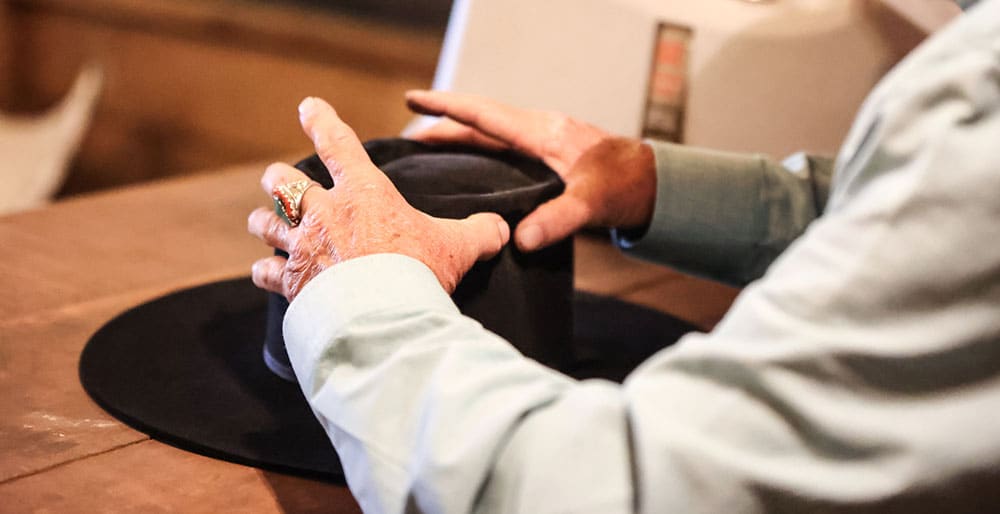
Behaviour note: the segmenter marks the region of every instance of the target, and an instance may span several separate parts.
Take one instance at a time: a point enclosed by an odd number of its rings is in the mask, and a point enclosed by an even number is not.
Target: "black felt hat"
[[[288,303],[279,295],[269,295],[253,287],[248,278],[210,284],[168,295],[127,311],[100,329],[86,345],[80,363],[81,380],[88,393],[109,412],[131,425],[173,445],[207,455],[264,468],[342,481],[340,462],[296,384],[287,380],[291,374],[281,335],[281,321]],[[619,380],[642,360],[694,327],[661,313],[602,297],[572,291],[572,242],[567,240],[544,250],[526,254],[509,245],[495,259],[477,264],[465,277],[452,297],[462,312],[508,340],[525,355],[576,377],[600,377]],[[368,141],[365,146],[374,163],[385,172],[411,205],[437,217],[461,218],[480,211],[498,212],[513,226],[536,206],[560,193],[564,189],[557,175],[540,162],[509,152],[496,153],[467,147],[433,146],[402,139]],[[313,155],[296,166],[327,187],[334,186],[322,163]]]
[[[373,161],[391,180],[410,205],[435,217],[461,219],[478,212],[498,212],[512,228],[535,207],[561,193],[564,186],[558,175],[541,162],[512,152],[485,153],[470,147],[430,145],[404,139],[385,139],[366,142],[365,147]],[[573,361],[569,335],[572,327],[572,242],[568,239],[538,252],[522,253],[510,244],[491,260],[477,263],[464,277],[452,296],[462,313],[479,321],[483,326],[510,341],[525,355],[551,367],[563,370]],[[267,339],[264,349],[265,360],[271,370],[290,381],[294,379],[282,337],[282,321],[289,303],[282,295],[272,294],[269,303]],[[315,155],[298,163],[296,167],[328,189],[335,186],[324,164]]]

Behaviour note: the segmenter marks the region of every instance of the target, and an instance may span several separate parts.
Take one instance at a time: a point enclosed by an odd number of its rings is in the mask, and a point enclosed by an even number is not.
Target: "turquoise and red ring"
[[[316,183],[310,180],[300,180],[278,185],[272,191],[272,196],[274,203],[275,211],[286,223],[292,227],[296,227],[300,223],[302,218],[301,207],[301,201],[306,191]]]

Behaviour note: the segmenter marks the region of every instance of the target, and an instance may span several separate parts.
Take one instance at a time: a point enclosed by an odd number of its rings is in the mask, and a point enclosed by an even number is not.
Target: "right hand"
[[[300,224],[292,228],[270,208],[258,208],[248,217],[248,230],[269,245],[287,252],[289,257],[271,256],[253,263],[252,278],[257,287],[285,296],[291,302],[309,282],[326,268],[354,258],[381,253],[394,253],[409,256],[424,263],[434,274],[446,292],[452,293],[464,274],[478,261],[493,258],[509,240],[509,229],[504,219],[494,213],[478,213],[461,220],[434,218],[410,206],[388,178],[372,162],[354,132],[325,101],[311,97],[300,104],[300,123],[337,186],[329,190],[318,187],[309,187],[302,196]],[[302,172],[286,164],[277,163],[268,167],[261,180],[264,191],[270,193],[280,184],[309,179]]]
[[[406,96],[409,108],[418,113],[445,117],[439,123],[409,137],[427,143],[465,143],[493,149],[512,149],[541,160],[551,167],[565,182],[566,188],[563,194],[543,204],[521,221],[514,234],[515,243],[523,251],[537,250],[563,239],[585,226],[630,228],[648,224],[652,216],[656,192],[655,162],[651,149],[640,141],[612,136],[599,128],[555,112],[520,109],[478,96],[436,91],[409,91]]]

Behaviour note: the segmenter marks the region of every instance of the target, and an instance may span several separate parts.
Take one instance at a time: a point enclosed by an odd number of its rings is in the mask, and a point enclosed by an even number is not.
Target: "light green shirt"
[[[760,277],[773,260],[823,212],[829,193],[833,162],[826,158],[796,154],[780,164],[765,156],[728,153],[652,141],[658,174],[658,191],[652,222],[643,238],[637,241],[616,233],[616,242],[637,256],[667,264],[683,271],[740,286]]]

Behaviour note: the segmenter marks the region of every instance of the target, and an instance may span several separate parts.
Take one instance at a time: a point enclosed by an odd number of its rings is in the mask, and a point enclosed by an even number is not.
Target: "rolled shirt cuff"
[[[319,354],[351,321],[376,313],[397,310],[443,311],[451,315],[459,315],[458,309],[430,269],[420,261],[400,254],[376,254],[349,260],[328,268],[313,278],[290,304],[284,319],[283,332],[290,360],[303,388],[312,383],[313,368],[319,360]]]
[[[611,233],[615,243],[629,253],[638,257],[666,264],[685,272],[733,284],[743,284],[755,277],[755,245],[765,237],[767,220],[766,212],[761,208],[766,158],[752,154],[740,154],[703,149],[656,141],[647,141],[654,153],[657,173],[657,195],[652,220],[647,230],[639,238],[632,233],[617,230]]]

